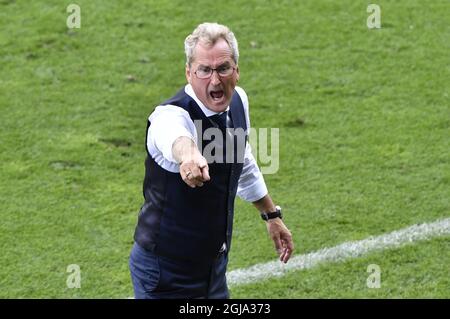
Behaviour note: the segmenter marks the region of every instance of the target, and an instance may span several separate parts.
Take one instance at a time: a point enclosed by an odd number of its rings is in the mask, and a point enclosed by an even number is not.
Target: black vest
[[[160,255],[176,259],[191,260],[209,260],[215,258],[224,242],[229,250],[231,243],[232,229],[234,210],[234,202],[243,165],[243,157],[237,160],[238,153],[237,148],[244,149],[247,141],[234,137],[234,159],[231,164],[224,161],[220,163],[208,163],[211,180],[207,182],[201,187],[191,188],[184,183],[179,173],[173,173],[164,169],[157,164],[148,153],[145,163],[146,171],[143,186],[143,191],[145,202],[141,208],[134,236],[135,241],[144,248]],[[201,121],[202,132],[197,130],[197,134],[202,141],[202,151],[210,143],[215,142],[203,138],[203,134],[206,129],[213,127],[213,123],[207,118],[194,100],[183,89],[161,105],[171,104],[182,108],[187,111],[193,121]],[[238,93],[234,91],[229,110],[230,124],[235,128],[247,129],[244,108]],[[148,122],[147,131],[152,123]],[[225,128],[221,128],[225,135]]]

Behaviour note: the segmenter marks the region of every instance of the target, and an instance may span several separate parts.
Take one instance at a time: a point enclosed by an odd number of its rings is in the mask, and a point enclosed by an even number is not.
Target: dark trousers
[[[229,298],[228,288],[226,282],[226,269],[228,261],[227,252],[219,253],[216,259],[209,262],[189,261],[176,260],[157,255],[150,251],[144,249],[136,243],[134,243],[130,256],[129,264],[134,291],[136,299],[192,299],[197,298],[202,299],[206,298],[211,299],[225,299]]]

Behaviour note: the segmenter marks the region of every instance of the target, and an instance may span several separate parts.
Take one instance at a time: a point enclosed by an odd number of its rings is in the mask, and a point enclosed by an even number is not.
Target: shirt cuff
[[[163,128],[159,128],[157,124],[155,125],[150,125],[148,134],[149,136],[148,141],[152,140],[157,149],[161,152],[164,158],[171,162],[177,163],[173,156],[172,150],[173,144],[178,138],[184,136],[189,138],[196,143],[195,139],[189,131],[185,128],[177,125],[170,128],[171,129]],[[159,133],[164,132],[164,135],[158,138]]]
[[[249,202],[254,202],[262,198],[268,194],[268,190],[262,175],[261,173],[259,176],[252,184],[244,186],[245,187],[238,186],[237,195],[242,199]]]

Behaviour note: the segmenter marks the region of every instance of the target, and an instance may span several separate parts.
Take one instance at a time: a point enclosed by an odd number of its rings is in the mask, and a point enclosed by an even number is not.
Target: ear
[[[189,65],[186,63],[185,71],[186,79],[189,84],[191,84],[191,75]]]
[[[239,71],[239,67],[237,65],[236,70],[236,82],[238,82],[240,77]]]

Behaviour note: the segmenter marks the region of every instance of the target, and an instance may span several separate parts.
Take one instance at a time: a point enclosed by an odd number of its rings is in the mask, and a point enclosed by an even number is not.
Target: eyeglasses
[[[216,71],[219,77],[223,78],[231,76],[234,72],[236,68],[228,65],[223,65],[216,68],[212,68],[205,66],[201,66],[194,72],[199,79],[207,79],[211,77],[214,71]]]

